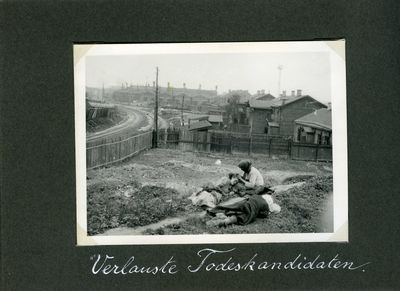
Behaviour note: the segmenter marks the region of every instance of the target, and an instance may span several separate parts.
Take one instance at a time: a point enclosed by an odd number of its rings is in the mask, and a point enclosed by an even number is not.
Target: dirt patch
[[[144,226],[178,214],[183,212],[186,213],[194,211],[188,200],[179,195],[177,191],[173,189],[150,185],[141,186],[138,182],[133,182],[121,186],[114,184],[105,184],[93,185],[88,188],[88,202],[87,206],[88,212],[88,234],[91,235],[102,233],[108,229],[122,226],[131,227]]]

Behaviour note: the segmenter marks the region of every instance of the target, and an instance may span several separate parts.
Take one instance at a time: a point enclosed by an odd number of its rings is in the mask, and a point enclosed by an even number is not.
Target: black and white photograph
[[[112,44],[74,45],[75,114],[77,198],[77,245],[229,243],[301,242],[347,241],[347,169],[345,40],[327,41],[208,43]]]

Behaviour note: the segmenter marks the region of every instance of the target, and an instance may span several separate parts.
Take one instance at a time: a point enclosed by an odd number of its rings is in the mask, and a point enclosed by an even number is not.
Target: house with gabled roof
[[[203,130],[214,129],[218,130],[222,128],[223,122],[223,120],[222,115],[204,115],[190,114],[187,116],[188,122],[188,127],[189,131],[194,130]]]
[[[299,118],[295,120],[295,124],[293,136],[293,140],[297,142],[318,144],[331,145],[332,129],[332,123],[331,108],[322,108]]]
[[[328,106],[308,95],[302,95],[302,90],[298,90],[296,95],[293,90],[291,96],[286,96],[285,90],[280,97],[270,100],[261,100],[253,99],[249,100],[249,107],[251,108],[250,119],[252,131],[254,133],[267,133],[271,135],[275,135],[292,136],[294,128],[295,120],[318,109],[325,108]]]
[[[205,119],[201,119],[196,122],[193,122],[188,125],[188,130],[191,131],[206,131],[211,128],[212,128],[212,124]]]

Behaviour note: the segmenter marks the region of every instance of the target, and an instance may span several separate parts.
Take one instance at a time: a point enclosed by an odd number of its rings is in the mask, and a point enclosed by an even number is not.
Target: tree
[[[228,118],[230,124],[235,124],[239,123],[239,106],[240,96],[238,95],[233,95],[228,98],[228,103],[225,107],[225,108]]]

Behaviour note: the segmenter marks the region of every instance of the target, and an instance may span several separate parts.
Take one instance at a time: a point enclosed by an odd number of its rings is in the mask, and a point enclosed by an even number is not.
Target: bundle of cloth
[[[193,205],[198,206],[199,206],[204,209],[210,209],[215,207],[222,201],[223,193],[217,186],[211,186],[213,187],[208,186],[204,186],[198,191],[192,194],[189,198],[192,202]]]
[[[235,197],[242,197],[254,195],[273,194],[274,191],[267,187],[263,186],[257,186],[252,189],[247,189],[241,181],[237,179],[238,174],[231,173],[228,177],[225,177],[219,180],[215,185],[211,183],[206,184],[202,186],[199,190],[192,194],[189,198],[192,202],[193,205],[202,207],[204,209],[212,208],[216,207],[219,203],[223,202]]]

